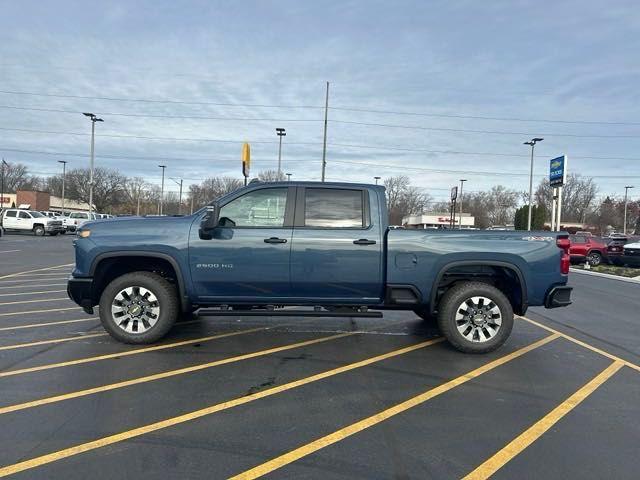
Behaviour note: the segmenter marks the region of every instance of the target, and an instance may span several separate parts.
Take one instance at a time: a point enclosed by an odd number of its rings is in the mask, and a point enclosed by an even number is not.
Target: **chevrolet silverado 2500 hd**
[[[380,309],[412,310],[426,320],[437,319],[440,330],[452,345],[463,352],[489,352],[503,344],[511,332],[514,314],[524,314],[529,306],[562,307],[570,304],[571,287],[566,286],[570,260],[568,234],[552,232],[389,229],[384,186],[339,183],[285,182],[281,183],[252,183],[215,201],[198,212],[185,217],[127,218],[83,224],[75,241],[76,264],[68,283],[68,295],[89,314],[97,304],[102,324],[113,337],[126,343],[151,343],[164,336],[181,315],[199,310],[199,314],[236,315],[381,316]]]

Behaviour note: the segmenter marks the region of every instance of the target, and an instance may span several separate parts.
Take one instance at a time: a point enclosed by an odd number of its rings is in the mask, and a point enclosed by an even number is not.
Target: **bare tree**
[[[495,225],[504,225],[512,222],[519,195],[517,191],[508,189],[502,185],[492,186],[491,190],[483,192],[472,192],[464,195],[464,209],[474,217],[475,221],[475,226],[479,228],[485,228]]]
[[[125,197],[124,192],[124,188],[127,178],[118,171],[104,168],[96,168],[94,171],[94,177],[93,200],[97,212],[105,211],[108,208],[120,205]],[[89,169],[74,169],[67,173],[66,182],[66,188],[70,198],[88,203],[89,199],[89,183],[90,173]]]
[[[211,177],[206,179],[199,185],[195,184],[189,185],[189,192],[188,197],[190,203],[192,198],[193,200],[194,209],[200,208],[212,201],[243,186],[242,180],[230,177]]]
[[[567,177],[562,194],[562,220],[569,222],[585,222],[588,214],[594,205],[598,189],[592,177],[585,177],[579,174],[571,173]],[[535,202],[539,205],[544,207],[547,213],[547,217],[550,217],[552,201],[552,188],[550,187],[548,179],[544,179],[538,186],[535,195]]]
[[[275,182],[287,180],[285,174],[276,170],[266,170],[258,173],[258,179],[263,182]]]
[[[431,200],[430,196],[421,192],[418,188],[411,186],[409,177],[402,175],[385,179],[384,183],[386,191],[387,204],[389,215],[389,222],[393,225],[401,225],[404,217],[410,215],[422,213]]]
[[[28,174],[28,169],[26,165],[19,163],[14,163],[8,162],[4,167],[4,193],[14,193],[18,190],[29,190],[38,189],[42,187],[40,178]]]

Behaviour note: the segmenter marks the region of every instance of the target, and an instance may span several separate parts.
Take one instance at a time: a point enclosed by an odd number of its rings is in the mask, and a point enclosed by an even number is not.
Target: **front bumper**
[[[83,278],[69,277],[67,288],[67,293],[70,299],[82,307],[85,312],[89,314],[93,314],[93,308],[94,304],[93,295],[93,278]]]
[[[574,288],[567,286],[556,286],[551,289],[548,293],[545,299],[545,308],[549,308],[566,307],[572,303],[571,298],[571,293]]]

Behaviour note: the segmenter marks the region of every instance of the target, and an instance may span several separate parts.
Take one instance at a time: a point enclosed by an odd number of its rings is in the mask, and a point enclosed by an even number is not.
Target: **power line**
[[[623,122],[601,121],[568,120],[552,119],[539,119],[512,117],[501,117],[478,115],[452,114],[445,114],[418,112],[395,111],[385,110],[368,109],[352,107],[328,107],[332,110],[381,114],[428,117],[443,118],[468,119],[479,120],[524,122],[539,123],[568,124],[588,125],[633,126],[639,126],[640,122]]]
[[[240,103],[228,103],[204,101],[191,101],[168,99],[158,99],[100,96],[43,93],[6,90],[0,90],[0,94],[43,97],[126,102],[135,102],[155,104],[168,104],[236,107],[263,108],[312,109],[323,109],[322,105],[264,104]],[[541,123],[591,125],[606,125],[615,126],[619,125],[638,126],[640,122],[602,121],[530,118],[458,114],[448,114],[386,110],[382,109],[370,109],[358,107],[341,106],[333,106],[328,109],[340,111],[426,117],[466,119],[496,121],[507,121]]]
[[[536,135],[548,137],[563,137],[586,138],[640,138],[638,135],[592,135],[568,134],[546,133],[517,132],[507,131],[477,130],[434,127],[429,127],[405,125],[372,123],[341,120],[330,120],[328,121],[335,123],[388,128],[408,129],[432,131],[442,131],[462,133],[492,134],[509,135],[516,135],[526,137],[536,136]]]
[[[525,176],[530,175],[526,172],[502,172],[480,171],[439,169],[420,167],[412,167],[404,165],[392,165],[380,163],[362,162],[358,162],[343,160],[333,160],[334,163],[368,166],[372,166],[380,168],[390,168],[404,170],[422,171],[432,173],[455,174],[480,175],[491,176]],[[106,155],[104,154],[95,156],[99,158],[131,159],[146,160],[201,161],[206,161],[237,162],[237,159],[229,159],[174,157],[142,156],[116,155]],[[88,157],[89,155],[85,153],[56,152],[6,148],[0,147],[0,151],[7,152],[35,154],[58,156],[67,156]],[[593,175],[597,178],[640,178],[640,175]],[[320,159],[297,159],[296,162],[320,162]],[[547,175],[535,175],[538,177],[544,177]],[[264,162],[270,162],[273,160],[267,160]]]
[[[388,146],[380,146],[357,144],[329,143],[328,146],[361,149],[368,149],[394,151],[401,151],[421,153],[447,154],[460,155],[518,157],[529,158],[529,154],[494,152],[482,152],[447,150],[437,150],[414,148],[410,148],[390,145]],[[206,138],[194,138],[150,136],[100,133],[95,137],[118,138],[125,138],[149,140],[183,141],[224,143],[235,144],[243,144],[247,140],[229,140]],[[85,132],[68,132],[18,128],[0,127],[0,131],[12,131],[26,133],[33,133],[57,135],[84,136],[89,136],[92,134]],[[589,156],[578,156],[570,155],[574,159],[614,160],[635,161],[640,161],[639,157],[611,157]],[[289,145],[322,145],[322,142],[288,142]],[[256,144],[277,144],[277,141],[259,140],[253,140],[249,143]]]
[[[324,120],[318,119],[293,119],[271,118],[239,117],[219,117],[205,116],[183,115],[138,114],[136,113],[110,112],[95,111],[101,116],[116,116],[129,117],[152,118],[186,119],[207,120],[242,121],[260,121],[283,122],[321,122]],[[0,105],[0,108],[16,110],[56,113],[80,114],[84,112],[69,110],[44,108],[30,107],[25,107],[6,105]]]
[[[292,109],[296,108],[305,109],[322,109],[322,106],[305,105],[259,104],[225,103],[202,101],[193,101],[149,99],[116,97],[96,96],[89,96],[65,94],[57,94],[15,91],[0,90],[1,94],[60,98],[83,99],[112,101],[127,102],[137,102],[157,104],[199,105],[206,106],[244,107],[273,108],[288,108]]]

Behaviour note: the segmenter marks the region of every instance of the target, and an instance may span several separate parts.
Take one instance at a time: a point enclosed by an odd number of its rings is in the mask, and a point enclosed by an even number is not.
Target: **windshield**
[[[29,211],[29,213],[33,216],[31,217],[38,218],[44,217],[46,216],[37,211]]]

